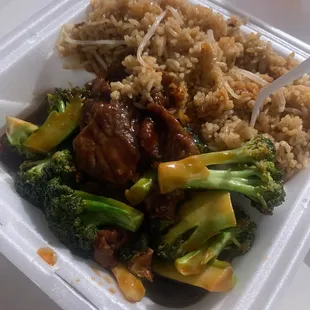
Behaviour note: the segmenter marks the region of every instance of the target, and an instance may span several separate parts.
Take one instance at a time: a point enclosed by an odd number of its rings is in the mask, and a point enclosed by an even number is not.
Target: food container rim
[[[296,213],[292,212],[286,220],[286,225],[291,225],[291,229],[287,240],[280,252],[274,254],[277,263],[283,263],[287,268],[285,273],[281,274],[279,266],[276,266],[271,262],[266,263],[266,275],[260,282],[259,273],[257,278],[252,283],[257,285],[262,289],[256,289],[252,286],[245,292],[244,297],[239,304],[234,310],[249,309],[253,309],[251,307],[258,296],[262,297],[264,292],[266,293],[266,300],[262,303],[263,307],[260,309],[271,309],[275,302],[279,297],[279,293],[293,275],[299,263],[305,256],[310,244],[310,228],[306,221],[301,219],[302,215],[308,221],[310,217],[310,212],[308,206],[310,202],[310,184],[308,183],[304,188],[300,196],[296,200],[295,205]],[[87,8],[90,0],[55,0],[48,5],[19,26],[10,32],[0,40],[0,75],[4,74],[9,68],[25,54],[31,52],[41,41],[45,39],[57,28],[78,13]],[[298,39],[252,16],[224,1],[206,0],[195,0],[193,2],[208,6],[221,13],[226,16],[233,14],[242,17],[247,17],[249,21],[247,25],[250,29],[256,32],[260,32],[266,39],[278,44],[288,50],[294,51],[302,59],[310,56],[310,46]],[[291,257],[280,258],[285,248],[287,253],[289,248],[294,250],[294,255]],[[18,266],[29,278],[33,278],[29,272],[25,272],[24,267],[20,265]],[[7,256],[10,256],[10,260],[14,263],[14,258],[7,252]],[[275,288],[273,280],[277,276],[277,284]],[[281,233],[285,233],[285,227],[281,227]],[[0,207],[5,201],[5,197],[0,202]],[[41,281],[38,276],[35,282],[39,283]],[[267,292],[271,287],[275,289],[271,292]],[[93,308],[89,304],[88,309]],[[277,243],[282,243],[278,239]],[[253,292],[249,291],[253,288]],[[65,307],[65,303],[61,306]]]

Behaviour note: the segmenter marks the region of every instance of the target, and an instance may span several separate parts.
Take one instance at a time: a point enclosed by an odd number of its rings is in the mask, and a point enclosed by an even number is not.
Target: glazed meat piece
[[[161,91],[154,89],[151,93],[153,100],[154,103],[161,105],[167,109],[175,109],[181,106],[186,97],[186,91],[182,85],[178,86],[174,83],[174,78],[170,75],[167,72],[163,71],[162,76],[162,84],[163,90]]]
[[[94,247],[94,260],[104,268],[116,266],[117,262],[115,256],[115,252],[126,242],[127,238],[126,233],[119,229],[115,229],[111,230],[102,230],[98,232],[95,242]]]
[[[167,98],[165,107],[167,108],[170,107],[174,108],[179,107],[185,98],[185,96],[186,92],[182,86],[177,86],[174,82],[174,81],[173,77],[166,72],[163,72],[162,79],[162,83],[165,97]]]
[[[114,61],[109,67],[107,71],[107,74],[106,79],[111,82],[116,82],[121,81],[127,77],[125,76],[129,75],[126,73],[126,69],[122,64],[121,62]]]
[[[150,196],[146,199],[144,204],[145,210],[152,217],[164,219],[174,220],[176,217],[176,213],[177,207],[180,202],[184,200],[184,192],[180,190],[177,190],[171,193],[167,194],[160,194],[159,188],[155,188]]]
[[[89,86],[91,89],[91,96],[92,98],[99,99],[105,101],[110,101],[110,97],[111,91],[109,83],[103,78],[101,77],[97,77],[96,79],[92,80]]]
[[[141,278],[145,278],[150,281],[152,281],[153,277],[151,267],[153,253],[152,249],[148,248],[146,252],[141,252],[136,254],[129,262],[128,267],[129,271]]]
[[[132,178],[136,172],[136,167],[140,157],[137,135],[139,126],[137,112],[133,105],[129,102],[112,100],[110,103],[101,101],[97,102],[90,101],[85,104],[85,110],[89,109],[88,105],[91,105],[89,115],[89,122],[87,125],[74,140],[74,146],[76,153],[76,161],[79,168],[90,176],[99,181],[108,181],[117,184],[124,184]]]
[[[88,99],[85,103],[82,111],[80,123],[80,130],[82,130],[90,123],[94,116],[96,112],[96,110],[101,104],[108,103],[103,101],[99,101],[96,99]]]
[[[154,121],[149,117],[148,117],[143,120],[143,121],[140,127],[139,134],[140,144],[143,149],[149,154],[150,154],[152,158],[156,160],[160,160],[161,158],[159,146],[159,137],[155,127],[156,127],[156,125]]]
[[[145,119],[139,133],[140,144],[151,156],[155,161],[164,161],[179,160],[192,155],[196,155],[200,153],[198,148],[191,137],[177,120],[162,106],[151,102],[147,107],[151,119]]]
[[[108,67],[106,74],[106,80],[110,82],[116,82],[121,81],[126,78],[129,75],[127,71],[126,73],[126,68],[122,63],[125,58],[129,55],[131,55],[135,53],[135,49],[132,47],[127,47],[123,52],[119,52],[114,54],[114,59]]]
[[[86,86],[90,91],[90,97],[84,105],[81,118],[80,124],[80,128],[81,130],[90,123],[96,112],[96,106],[97,106],[103,103],[109,103],[110,101],[110,95],[111,93],[110,86],[106,81],[104,78],[98,77],[97,78],[93,80]]]

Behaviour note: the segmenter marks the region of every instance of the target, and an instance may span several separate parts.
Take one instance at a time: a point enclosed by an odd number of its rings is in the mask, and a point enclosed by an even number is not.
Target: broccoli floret
[[[195,194],[193,198],[186,202],[180,207],[178,221],[163,234],[157,236],[156,249],[155,251],[156,255],[163,259],[170,260],[174,260],[190,252],[198,249],[212,237],[224,229],[236,226],[236,218],[232,207],[229,193],[217,191],[210,191],[208,192]]]
[[[143,220],[143,214],[139,211],[123,203],[113,199],[97,196],[73,189],[77,184],[77,176],[71,153],[67,150],[63,150],[55,153],[50,157],[38,162],[24,162],[20,167],[15,179],[15,186],[18,193],[27,200],[39,208],[44,212],[50,228],[58,236],[61,241],[73,250],[78,250],[80,254],[88,252],[91,250],[99,228],[104,225],[116,225],[131,231],[136,231],[140,226]]]
[[[62,184],[60,178],[54,178],[48,182],[46,190],[45,211],[48,224],[50,228],[59,239],[63,243],[73,250],[78,250],[85,253],[91,251],[97,234],[101,226],[110,225],[115,225],[134,232],[139,228],[143,220],[143,214],[139,211],[119,201],[112,199],[94,195],[85,192],[73,190],[71,187]]]
[[[78,97],[83,98],[81,99],[88,98],[90,95],[90,91],[85,88],[75,87],[70,89],[66,89],[56,88],[54,93],[51,93],[47,94],[48,104],[49,102],[49,108],[48,112],[50,113],[53,111],[57,111],[55,112],[61,113],[65,112],[67,105],[71,102],[73,98]]]
[[[37,161],[25,161],[20,167],[15,177],[15,187],[20,196],[27,200],[35,206],[43,210],[44,210],[44,202],[46,195],[46,183],[51,179],[57,176],[61,177],[65,182],[74,182],[75,178],[75,167],[72,161],[72,157],[69,151],[66,150],[60,151],[45,159]]]
[[[77,179],[77,173],[75,165],[72,156],[71,151],[67,150],[63,150],[55,153],[51,156],[51,165],[48,165],[44,168],[48,178],[47,180],[49,180],[57,176],[61,178],[62,182],[64,182],[67,184],[73,185],[76,183]]]
[[[125,195],[130,204],[134,206],[138,205],[143,202],[143,200],[147,197],[151,190],[156,180],[156,175],[157,174],[152,171],[148,172],[137,181],[130,189],[126,190]]]
[[[239,170],[235,171],[231,170],[225,171],[209,170],[209,177],[205,179],[198,179],[191,181],[187,184],[186,188],[191,188],[218,189],[241,193],[250,198],[252,202],[252,206],[256,208],[260,212],[266,215],[272,215],[275,207],[281,205],[285,199],[285,191],[283,186],[283,182],[275,181],[272,177],[269,172],[265,172],[259,175],[256,169],[250,169],[244,170]]]
[[[251,219],[249,215],[239,208],[235,208],[235,213],[237,220],[237,226],[234,233],[235,233],[234,237],[232,238],[232,242],[228,243],[221,254],[227,259],[229,258],[231,260],[238,256],[242,256],[250,251],[254,243],[256,235],[257,229],[257,224]]]
[[[48,117],[42,126],[38,127],[38,126],[16,118],[7,117],[6,122],[6,134],[9,141],[17,153],[25,156],[26,158],[31,159],[38,157],[40,155],[45,156],[51,151],[55,152],[55,151],[68,137],[73,135],[78,127],[82,109],[85,99],[89,96],[89,92],[87,89],[77,87],[72,89],[56,89],[55,94],[48,94],[49,108],[49,113]]]
[[[29,136],[24,142],[24,145],[33,151],[39,154],[45,154],[53,150],[76,132],[80,121],[82,108],[86,99],[82,91],[77,88],[77,90],[60,90],[54,95],[49,95],[50,108],[50,112],[47,118],[40,128]]]
[[[206,265],[211,263],[218,258],[219,254],[226,259],[231,260],[237,256],[246,254],[251,248],[254,242],[257,226],[246,213],[240,210],[236,210],[237,226],[233,228],[226,229],[206,242],[203,246],[195,251],[191,252],[175,261],[175,265],[179,272],[184,275],[189,275],[201,273]]]
[[[187,189],[202,189],[223,190],[231,192],[235,192],[243,194],[252,200],[252,205],[264,214],[272,214],[275,207],[280,205],[284,202],[285,196],[285,191],[283,185],[283,173],[274,166],[275,150],[271,141],[263,137],[259,136],[246,143],[239,149],[198,155],[189,157],[179,161],[160,164],[158,170],[158,179],[161,192],[164,193],[170,192],[178,188]],[[228,165],[225,170],[217,170],[217,165],[224,165]],[[214,166],[211,170],[206,166]]]
[[[43,160],[34,162],[25,162],[20,166],[19,170],[16,175],[14,182],[15,187],[19,195],[31,203],[38,208],[43,209],[44,197],[45,194],[44,183],[45,176],[44,167],[50,163],[50,159]]]
[[[20,155],[28,159],[34,159],[38,156],[29,149],[23,145],[24,141],[33,133],[38,130],[38,126],[29,122],[17,118],[6,116],[6,140],[3,142],[7,145],[15,152]]]
[[[275,164],[273,162],[267,161],[260,161],[256,163],[254,167],[251,167],[255,170],[256,168],[257,172],[257,175],[260,176],[264,176],[265,172],[268,179],[269,175],[270,173],[270,175],[274,181],[279,182],[283,182],[284,178],[284,172],[276,168]]]

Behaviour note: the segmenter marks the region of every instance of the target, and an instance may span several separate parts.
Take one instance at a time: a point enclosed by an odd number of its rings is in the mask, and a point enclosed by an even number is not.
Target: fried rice
[[[234,16],[228,19],[206,7],[191,4],[183,0],[162,0],[158,1],[142,0],[92,0],[86,20],[76,25],[64,25],[57,43],[58,50],[62,56],[68,58],[71,69],[82,67],[103,76],[116,61],[123,64],[128,75],[123,79],[111,83],[112,98],[117,99],[124,95],[137,100],[139,108],[153,100],[153,94],[163,89],[163,72],[168,73],[173,80],[173,86],[183,91],[182,99],[170,112],[184,124],[189,122],[198,129],[209,146],[215,149],[229,149],[238,147],[244,142],[262,133],[274,141],[277,153],[277,165],[286,172],[287,179],[308,165],[310,133],[309,129],[310,89],[307,75],[303,77],[267,98],[254,128],[249,126],[249,122],[257,94],[262,87],[285,73],[298,64],[293,53],[286,57],[279,56],[273,49],[271,43],[263,41],[258,33],[245,34],[242,30],[243,21]]]

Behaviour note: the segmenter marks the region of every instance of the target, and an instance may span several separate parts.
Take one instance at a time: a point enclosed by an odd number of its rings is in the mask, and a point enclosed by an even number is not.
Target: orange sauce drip
[[[112,283],[112,279],[108,276],[102,274],[99,269],[94,266],[91,267],[91,268],[96,275],[103,279],[104,279],[107,284],[111,284]]]
[[[56,264],[57,260],[57,256],[54,250],[53,250],[49,248],[42,248],[38,249],[37,253],[45,262],[51,266],[54,266]]]

